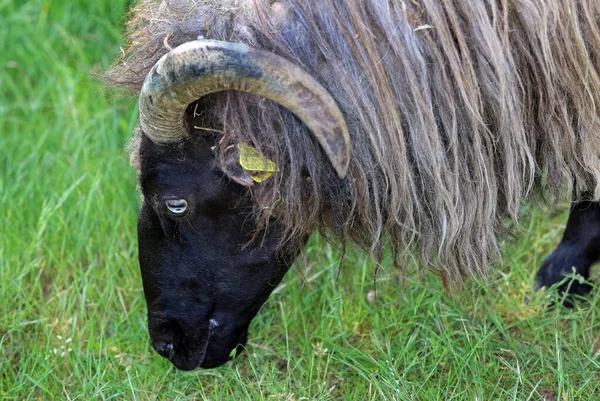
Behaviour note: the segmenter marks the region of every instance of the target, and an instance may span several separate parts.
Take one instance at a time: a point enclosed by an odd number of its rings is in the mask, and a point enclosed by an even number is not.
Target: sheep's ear
[[[218,165],[221,170],[233,181],[243,186],[248,187],[252,186],[254,183],[249,172],[242,167],[239,162],[239,151],[236,145],[230,145],[223,147],[223,138],[217,146],[211,148],[219,160]]]
[[[249,187],[254,185],[255,181],[252,178],[251,174],[240,166],[239,163],[232,163],[228,168],[227,174],[230,179],[243,186]]]
[[[254,148],[246,143],[240,143],[235,145],[230,145],[222,150],[225,162],[223,168],[230,179],[241,185],[248,187],[267,180],[280,170],[275,163],[261,154]]]
[[[239,152],[239,163],[242,168],[250,174],[251,179],[255,182],[260,183],[270,178],[276,173],[280,171],[276,164],[271,160],[260,154],[257,150],[246,143],[241,143],[237,145]]]

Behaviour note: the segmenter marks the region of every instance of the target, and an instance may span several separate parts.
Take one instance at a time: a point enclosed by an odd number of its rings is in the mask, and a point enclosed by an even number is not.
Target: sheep
[[[140,122],[130,146],[132,163],[139,172],[143,201],[138,222],[139,258],[148,310],[149,328],[154,348],[179,368],[216,367],[229,360],[233,348],[240,352],[246,340],[248,325],[302,249],[309,234],[317,231],[343,245],[353,243],[380,260],[385,249],[390,249],[395,267],[415,266],[435,271],[449,288],[466,279],[484,277],[499,258],[499,239],[519,221],[519,208],[524,202],[554,204],[570,192],[575,206],[587,201],[590,208],[575,208],[571,232],[580,232],[579,215],[590,216],[591,234],[584,235],[586,248],[600,245],[598,206],[600,183],[600,5],[596,0],[558,0],[551,2],[516,0],[469,2],[454,0],[318,0],[142,0],[131,10],[125,49],[105,76],[109,82],[140,94]],[[538,273],[538,286],[550,285],[560,279],[582,252],[580,247],[559,247]]]

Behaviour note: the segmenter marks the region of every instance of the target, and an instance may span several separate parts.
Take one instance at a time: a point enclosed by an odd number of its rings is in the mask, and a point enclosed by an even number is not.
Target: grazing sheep
[[[138,223],[140,260],[149,314],[149,329],[155,349],[181,369],[218,366],[245,343],[248,325],[302,248],[309,234],[317,230],[344,243],[355,243],[378,258],[388,246],[397,266],[417,265],[436,271],[448,285],[470,277],[486,276],[487,267],[498,257],[498,238],[506,230],[508,218],[516,223],[522,202],[553,202],[572,191],[575,200],[597,201],[600,193],[600,7],[598,0],[482,0],[280,0],[142,0],[131,11],[124,54],[111,68],[106,79],[140,93],[140,125],[131,144],[132,163],[139,171],[144,200]],[[540,273],[540,285],[552,284],[581,252],[574,248]],[[600,244],[598,203],[590,203],[592,232],[586,238],[588,248]]]

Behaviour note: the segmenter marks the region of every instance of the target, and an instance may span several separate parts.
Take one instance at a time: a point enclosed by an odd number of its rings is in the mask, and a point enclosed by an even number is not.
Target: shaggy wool
[[[170,49],[199,37],[240,42],[276,53],[305,68],[331,92],[346,118],[352,141],[352,158],[347,179],[340,182],[315,140],[290,112],[257,96],[228,91],[205,97],[189,108],[195,135],[212,135],[218,131],[223,147],[245,141],[276,162],[281,171],[272,178],[249,189],[256,206],[256,220],[264,225],[275,216],[287,229],[281,243],[318,229],[343,241],[356,243],[379,258],[384,247],[391,247],[396,264],[403,267],[414,263],[438,272],[447,283],[461,281],[465,276],[482,277],[499,253],[499,239],[509,223],[518,223],[520,206],[525,202],[555,202],[570,193],[577,199],[585,192],[600,196],[600,2],[596,0],[280,0],[187,0],[142,1],[131,10],[124,52],[106,75],[110,82],[138,92],[148,70]],[[140,156],[137,145],[141,131],[132,143],[132,162],[138,166]],[[218,159],[226,172],[228,158],[221,152]]]

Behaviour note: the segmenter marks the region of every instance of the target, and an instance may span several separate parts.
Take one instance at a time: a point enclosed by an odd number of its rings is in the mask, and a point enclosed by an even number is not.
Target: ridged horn
[[[329,92],[304,70],[287,60],[272,53],[237,43],[209,40],[198,40],[186,43],[174,49],[160,59],[147,75],[139,97],[140,126],[144,133],[156,143],[176,142],[188,135],[184,122],[184,114],[189,104],[206,95],[217,92],[231,90],[247,92],[275,101],[292,112],[305,124],[324,150],[339,177],[345,178],[350,158],[350,142],[347,126],[340,110]]]

